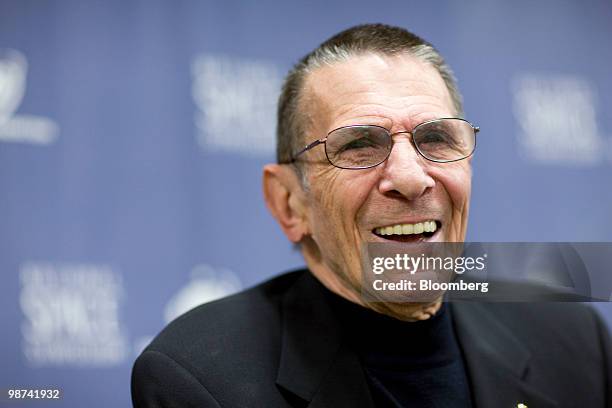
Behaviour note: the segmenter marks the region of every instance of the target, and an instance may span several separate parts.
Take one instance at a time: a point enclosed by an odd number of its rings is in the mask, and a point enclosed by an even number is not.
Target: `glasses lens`
[[[414,131],[413,137],[415,145],[420,152],[428,159],[436,161],[453,161],[462,159],[471,155],[474,150],[475,144],[475,134],[474,129],[470,123],[461,119],[441,119],[422,124],[416,127]]]
[[[385,160],[389,154],[391,149],[391,137],[386,129],[378,126],[350,126],[334,130],[328,135],[326,143],[326,153],[329,160],[334,166],[347,169],[365,168],[375,166],[379,164]]]

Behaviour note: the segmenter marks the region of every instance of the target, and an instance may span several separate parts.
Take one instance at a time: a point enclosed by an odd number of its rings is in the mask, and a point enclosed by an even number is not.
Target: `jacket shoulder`
[[[493,303],[487,305],[491,312],[515,333],[539,333],[541,338],[552,336],[557,337],[563,333],[571,334],[575,341],[575,332],[596,333],[596,327],[599,323],[597,314],[591,306],[575,302],[533,302]]]
[[[489,306],[495,317],[521,341],[531,353],[533,363],[547,372],[540,372],[540,376],[551,375],[551,367],[557,367],[558,372],[570,372],[592,383],[597,383],[603,380],[608,383],[602,389],[608,389],[612,383],[612,345],[608,329],[598,313],[589,305],[573,302],[541,302],[537,303],[491,304]],[[531,375],[538,376],[538,369]],[[602,373],[597,367],[603,367]]]
[[[281,303],[284,295],[306,271],[296,271],[279,276],[245,291],[196,307],[167,325],[136,360],[132,373],[132,394],[135,405],[150,406],[140,401],[154,401],[157,406],[167,399],[177,400],[175,389],[182,390],[183,397],[205,402],[188,406],[219,406],[237,402],[247,406],[249,401],[279,398],[275,385],[281,344]]]
[[[250,343],[255,343],[257,338],[265,337],[280,326],[280,301],[283,295],[303,271],[297,271],[284,274],[233,295],[200,305],[180,316],[169,324],[160,332],[146,349],[173,355],[178,354],[188,356],[195,353],[215,354],[217,348],[222,347],[226,350],[235,342]]]

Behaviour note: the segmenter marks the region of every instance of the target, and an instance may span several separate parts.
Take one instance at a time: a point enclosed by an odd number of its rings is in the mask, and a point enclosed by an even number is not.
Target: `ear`
[[[306,199],[304,191],[296,173],[289,165],[269,164],[263,168],[263,191],[266,204],[268,208],[281,227],[288,239],[294,243],[300,242],[304,236],[309,234],[306,210],[307,210]]]

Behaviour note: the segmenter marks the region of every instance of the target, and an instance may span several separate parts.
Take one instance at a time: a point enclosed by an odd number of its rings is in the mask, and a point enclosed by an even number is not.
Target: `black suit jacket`
[[[200,306],[180,317],[165,328],[136,360],[132,375],[132,397],[135,407],[334,407],[374,407],[364,372],[358,358],[343,342],[341,333],[324,296],[324,287],[307,271],[299,271],[281,276],[242,293]],[[477,408],[516,407],[520,402],[531,408],[566,407],[594,408],[612,407],[612,345],[606,328],[590,307],[573,303],[464,303],[450,304],[457,337],[464,355],[474,403]]]

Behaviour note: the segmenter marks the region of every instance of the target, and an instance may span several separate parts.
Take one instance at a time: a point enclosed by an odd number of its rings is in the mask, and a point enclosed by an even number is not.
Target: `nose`
[[[411,141],[411,136],[409,132],[394,133],[394,143],[388,159],[383,164],[383,174],[379,184],[379,191],[386,195],[393,194],[402,196],[409,200],[415,199],[421,196],[429,189],[435,187],[435,181],[427,171],[428,162],[416,151]]]

